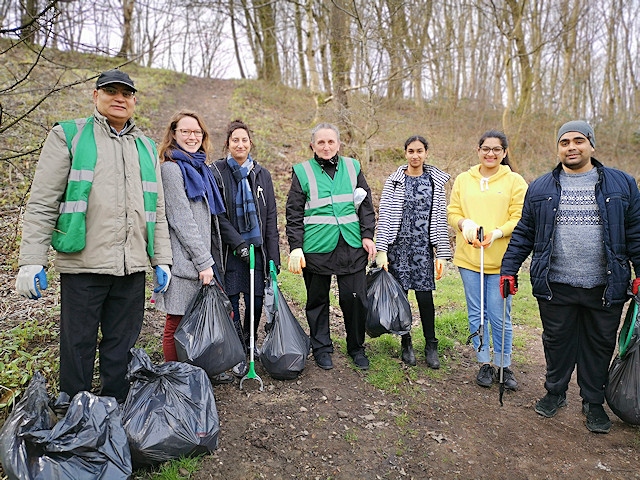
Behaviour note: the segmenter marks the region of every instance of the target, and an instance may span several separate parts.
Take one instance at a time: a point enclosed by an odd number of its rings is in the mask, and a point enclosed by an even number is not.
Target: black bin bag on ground
[[[372,268],[367,274],[367,298],[369,306],[365,325],[365,329],[368,335],[374,338],[386,333],[392,333],[400,335],[411,332],[412,316],[409,302],[401,286],[390,273],[381,268]]]
[[[277,285],[275,265],[270,260],[271,280],[270,284],[265,287],[264,300],[267,323],[265,327],[268,331],[262,346],[259,358],[264,368],[272,378],[280,380],[288,380],[295,379],[303,371],[310,348],[310,340],[291,311]]]
[[[129,364],[127,377],[131,383],[130,391],[123,406],[122,422],[128,438],[133,465],[137,467],[155,464],[180,457],[211,452],[217,448],[219,431],[219,421],[213,389],[205,371],[199,367],[179,362],[168,362],[161,365],[154,365],[144,350],[135,348],[131,350],[133,358]]]
[[[49,405],[55,402],[47,397],[45,378],[36,371],[23,396],[7,419],[0,432],[0,458],[5,472],[9,479],[32,480],[94,480],[129,479],[132,473],[131,457],[126,435],[122,426],[119,406],[114,397],[99,397],[85,391],[77,393],[69,403],[66,413],[59,421]],[[60,394],[68,399],[66,394]]]
[[[244,348],[234,326],[232,318],[232,307],[228,298],[219,285],[215,283],[208,285],[203,285],[190,304],[174,335],[175,343],[178,359],[182,362],[186,362],[203,368],[209,376],[217,375],[231,368],[245,359]]]
[[[614,359],[609,369],[608,382],[605,392],[605,397],[610,408],[624,422],[635,425],[640,425],[640,338],[639,299],[635,296],[628,308],[624,323],[619,335],[618,345],[619,353]]]

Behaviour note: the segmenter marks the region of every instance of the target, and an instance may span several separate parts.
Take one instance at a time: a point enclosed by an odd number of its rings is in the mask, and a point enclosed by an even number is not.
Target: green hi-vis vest
[[[307,202],[305,203],[303,249],[305,253],[329,253],[336,247],[340,234],[351,247],[358,248],[362,247],[362,243],[359,218],[356,211],[353,199],[353,194],[357,184],[357,176],[360,171],[360,165],[356,160],[346,157],[339,157],[336,172],[333,180],[314,159],[298,164],[293,167],[303,190],[307,195]]]
[[[90,118],[59,122],[64,131],[71,159],[71,168],[63,200],[59,208],[59,216],[52,237],[52,245],[55,250],[65,253],[81,252],[86,246],[86,213],[98,155],[94,132],[94,117]],[[155,167],[155,161],[157,154],[154,142],[145,136],[136,139],[141,175],[147,234],[147,252],[150,257],[154,257],[154,242],[158,188]]]

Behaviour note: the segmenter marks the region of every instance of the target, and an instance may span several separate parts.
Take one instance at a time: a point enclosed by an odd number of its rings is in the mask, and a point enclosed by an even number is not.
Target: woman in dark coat
[[[273,260],[278,270],[280,266],[279,237],[277,225],[277,210],[272,180],[269,171],[257,163],[250,155],[253,144],[251,132],[248,126],[240,120],[235,120],[228,125],[224,147],[227,157],[216,162],[212,168],[225,202],[227,222],[220,222],[223,245],[223,264],[225,268],[225,289],[233,307],[236,328],[246,348],[248,348],[250,315],[249,306],[250,285],[249,280],[249,245],[253,244],[255,252],[255,273],[254,334],[256,334],[262,310],[265,281],[268,277],[269,261]],[[247,367],[246,362],[242,362],[233,369],[235,375],[241,377],[246,373]],[[240,320],[240,293],[244,298],[245,312],[243,329]]]

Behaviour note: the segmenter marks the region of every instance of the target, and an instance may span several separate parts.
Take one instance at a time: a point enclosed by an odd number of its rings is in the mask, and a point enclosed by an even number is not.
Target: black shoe
[[[225,372],[220,373],[220,374],[213,376],[210,377],[210,380],[213,385],[219,385],[233,383],[234,381],[234,377],[230,375]]]
[[[402,361],[406,364],[410,366],[416,366],[416,362],[415,353],[412,344],[412,340],[410,334],[406,334],[401,336],[402,351],[401,356]]]
[[[518,388],[518,384],[515,378],[513,371],[508,367],[504,367],[503,378],[505,388],[509,390],[516,391]],[[499,384],[500,380],[500,368],[496,366],[495,371],[495,376],[494,381]]]
[[[326,352],[321,352],[323,353],[314,354],[314,358],[316,363],[319,367],[323,369],[328,370],[333,368],[333,365],[332,360],[330,354]]]
[[[588,430],[595,433],[609,433],[611,426],[611,422],[602,405],[595,403],[588,403],[586,410],[587,410],[586,415],[587,416],[586,425]],[[585,410],[585,404],[583,401],[583,414]]]
[[[479,386],[487,388],[491,387],[493,383],[493,378],[495,374],[495,368],[489,364],[483,364],[481,367],[479,372],[476,378],[476,382]]]
[[[426,362],[428,366],[433,369],[440,369],[440,362],[438,356],[438,339],[433,339],[431,340],[427,340],[426,343],[425,352]]]
[[[357,367],[361,370],[368,370],[370,365],[368,359],[364,353],[358,352],[352,356],[353,361]]]
[[[548,393],[541,399],[536,403],[535,408],[535,412],[545,417],[550,418],[556,415],[558,409],[567,405],[566,396],[566,392],[559,395]]]

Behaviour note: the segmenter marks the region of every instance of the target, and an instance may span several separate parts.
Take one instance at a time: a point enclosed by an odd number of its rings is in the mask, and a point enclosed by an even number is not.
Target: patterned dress
[[[401,225],[394,243],[389,245],[388,249],[389,271],[405,290],[428,291],[435,289],[433,248],[429,241],[429,227],[433,196],[433,187],[430,176],[425,171],[420,177],[405,176],[405,195]]]

